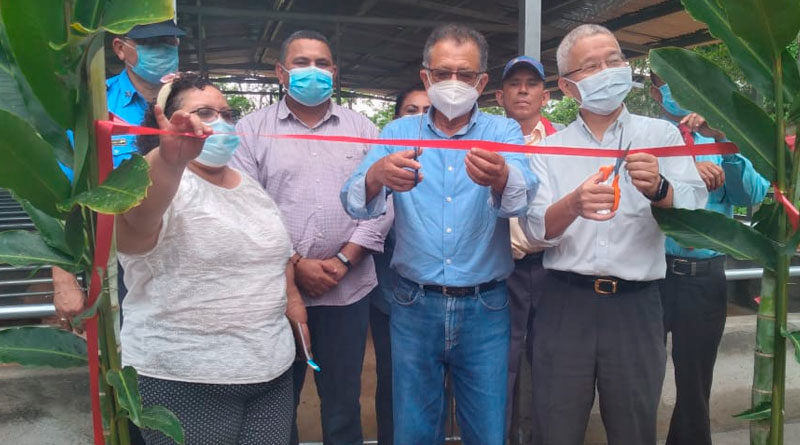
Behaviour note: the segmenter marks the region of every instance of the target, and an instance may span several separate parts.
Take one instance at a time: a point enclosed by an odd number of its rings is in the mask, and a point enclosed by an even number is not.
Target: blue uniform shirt
[[[538,180],[530,169],[527,157],[522,154],[504,154],[509,170],[509,177],[502,196],[494,196],[489,187],[476,185],[467,174],[465,164],[466,150],[426,149],[420,158],[424,180],[410,191],[393,193],[395,249],[391,264],[400,276],[418,283],[452,286],[472,286],[491,281],[504,279],[514,270],[509,239],[508,217],[524,214],[538,187]],[[380,134],[383,139],[471,139],[523,144],[523,135],[517,122],[503,117],[482,113],[475,107],[469,122],[453,136],[448,136],[435,127],[432,120],[433,108],[426,114],[401,118],[389,123]],[[353,218],[366,219],[377,217],[386,211],[387,189],[367,203],[365,177],[367,171],[374,162],[389,154],[409,148],[376,144],[341,190],[341,199],[346,210]]]
[[[722,167],[725,174],[725,182],[723,186],[713,191],[709,192],[706,210],[714,211],[732,218],[734,206],[751,206],[759,203],[763,200],[770,185],[754,168],[751,162],[739,153],[729,155],[703,155],[695,157],[695,162],[711,162]],[[665,247],[667,255],[690,258],[703,259],[721,255],[721,253],[708,249],[691,249],[683,247],[670,237],[666,237]],[[695,132],[693,136],[695,144],[713,143],[715,139],[705,137]]]
[[[143,122],[148,105],[144,97],[137,92],[128,75],[127,70],[124,70],[119,74],[106,80],[107,91],[107,104],[109,111],[130,124],[139,125]],[[112,139],[112,151],[114,168],[118,167],[122,161],[130,158],[138,151],[135,143],[136,135],[114,135]]]

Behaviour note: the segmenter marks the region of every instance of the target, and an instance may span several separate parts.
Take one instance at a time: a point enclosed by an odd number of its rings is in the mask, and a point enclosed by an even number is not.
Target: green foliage
[[[119,167],[112,171],[104,182],[95,188],[69,199],[58,205],[62,211],[69,211],[75,204],[92,209],[97,212],[108,214],[121,214],[138,205],[144,198],[147,189],[151,183],[148,172],[148,164],[141,155],[135,155],[131,158],[124,161]]]
[[[767,419],[771,416],[771,401],[767,401],[761,403],[755,407],[751,408],[733,416],[738,419],[751,421]]]
[[[579,111],[579,103],[571,97],[564,96],[559,101],[551,101],[542,111],[542,115],[552,122],[568,125],[576,119]]]
[[[77,272],[79,268],[76,260],[64,253],[58,251],[51,247],[36,233],[18,230],[0,232],[0,264],[9,264],[15,266],[55,265],[72,272]]]
[[[52,328],[40,327],[19,327],[0,330],[0,363],[15,363],[25,366],[47,366],[57,368],[79,367],[88,365],[86,341],[70,332]]]
[[[155,405],[144,407],[140,416],[141,422],[137,425],[142,428],[153,429],[160,431],[168,437],[172,438],[177,444],[185,444],[185,435],[179,419],[176,415],[163,406]]]
[[[489,106],[487,107],[480,107],[480,111],[484,112],[485,113],[495,115],[504,116],[506,115],[505,110],[503,107],[497,106]]]
[[[3,136],[0,140],[0,187],[11,189],[19,196],[28,200],[39,209],[52,216],[57,216],[56,203],[68,197],[70,192],[70,184],[58,166],[51,146],[39,136],[28,123],[8,111],[0,110],[0,126],[3,130]]]
[[[377,110],[377,111],[368,117],[376,126],[380,131],[390,122],[394,119],[394,104],[390,102],[383,102],[381,106]],[[372,100],[367,102],[372,105]]]
[[[15,198],[20,204],[31,219],[43,241],[52,248],[64,254],[68,254],[72,251],[67,244],[65,234],[64,225],[61,220],[51,217],[34,206],[28,201],[15,196]]]
[[[681,105],[703,116],[711,126],[724,132],[729,139],[736,143],[742,153],[751,160],[757,171],[773,183],[777,177],[777,165],[773,148],[776,142],[775,124],[766,112],[739,92],[738,88],[723,71],[709,60],[693,52],[677,48],[662,48],[651,51],[650,62],[656,73],[670,85],[673,95]],[[784,155],[788,157],[788,150]]]
[[[652,207],[652,213],[664,232],[685,246],[710,249],[727,254],[737,259],[761,262],[768,269],[775,270],[776,244],[761,233],[750,227],[722,214],[706,210],[690,210],[673,208],[667,209]]]
[[[253,111],[255,108],[254,104],[248,99],[244,96],[240,95],[229,95],[227,98],[228,105],[233,109],[238,110],[241,116],[243,116]]]

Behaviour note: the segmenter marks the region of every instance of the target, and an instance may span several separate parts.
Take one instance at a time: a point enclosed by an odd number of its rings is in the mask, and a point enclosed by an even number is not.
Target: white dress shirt
[[[600,222],[579,217],[559,236],[545,241],[545,212],[554,203],[573,191],[604,165],[614,164],[615,158],[544,155],[532,155],[531,160],[532,169],[541,181],[539,190],[525,217],[520,220],[529,240],[547,248],[543,261],[544,268],[573,272],[586,275],[613,276],[628,280],[647,281],[664,278],[666,270],[664,246],[665,237],[651,213],[651,202],[634,187],[623,165],[620,171],[620,204],[616,214],[611,220]],[[619,148],[621,135],[623,149],[631,142],[631,149],[683,145],[683,140],[677,128],[665,121],[631,114],[624,108],[617,121],[608,128],[600,141],[595,138],[580,116],[565,129],[544,139],[540,145],[607,149]],[[671,183],[674,191],[673,207],[691,209],[704,208],[707,198],[706,188],[696,169],[691,157],[659,157],[659,171]]]

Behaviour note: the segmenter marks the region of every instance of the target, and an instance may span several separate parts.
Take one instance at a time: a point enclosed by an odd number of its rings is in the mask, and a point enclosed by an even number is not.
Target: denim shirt
[[[495,280],[505,279],[514,268],[510,250],[508,217],[522,215],[535,195],[539,181],[529,167],[526,156],[522,154],[503,154],[509,168],[509,177],[502,196],[494,196],[489,187],[477,185],[466,173],[465,150],[425,149],[419,159],[424,180],[409,192],[393,192],[395,249],[391,264],[400,276],[418,283],[453,286],[471,286]],[[470,139],[522,144],[523,138],[520,126],[513,120],[483,113],[474,106],[470,121],[453,136],[447,136],[433,124],[433,108],[426,114],[401,118],[389,123],[380,134],[382,139]],[[366,173],[373,163],[385,156],[409,148],[377,144],[367,155],[341,190],[341,199],[347,213],[358,219],[374,218],[384,213],[390,190],[386,188],[366,203]]]

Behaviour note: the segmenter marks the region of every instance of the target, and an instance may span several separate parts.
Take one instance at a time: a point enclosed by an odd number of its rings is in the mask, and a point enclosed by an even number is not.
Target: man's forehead
[[[619,52],[620,48],[616,38],[607,34],[601,33],[580,38],[575,42],[570,52],[570,57],[576,60],[581,60],[589,57],[610,55],[615,52]]]
[[[431,62],[433,63],[447,59],[462,59],[478,65],[480,62],[480,51],[476,43],[470,40],[459,41],[455,39],[446,38],[437,42],[431,49]]]
[[[312,57],[310,58],[324,57],[331,60],[332,56],[330,49],[327,44],[319,40],[313,39],[297,39],[290,43],[287,49],[288,58],[291,59],[299,57]]]
[[[511,80],[519,80],[526,81],[533,80],[537,82],[543,82],[543,81],[537,72],[529,65],[521,64],[513,68],[503,81],[504,83]]]

